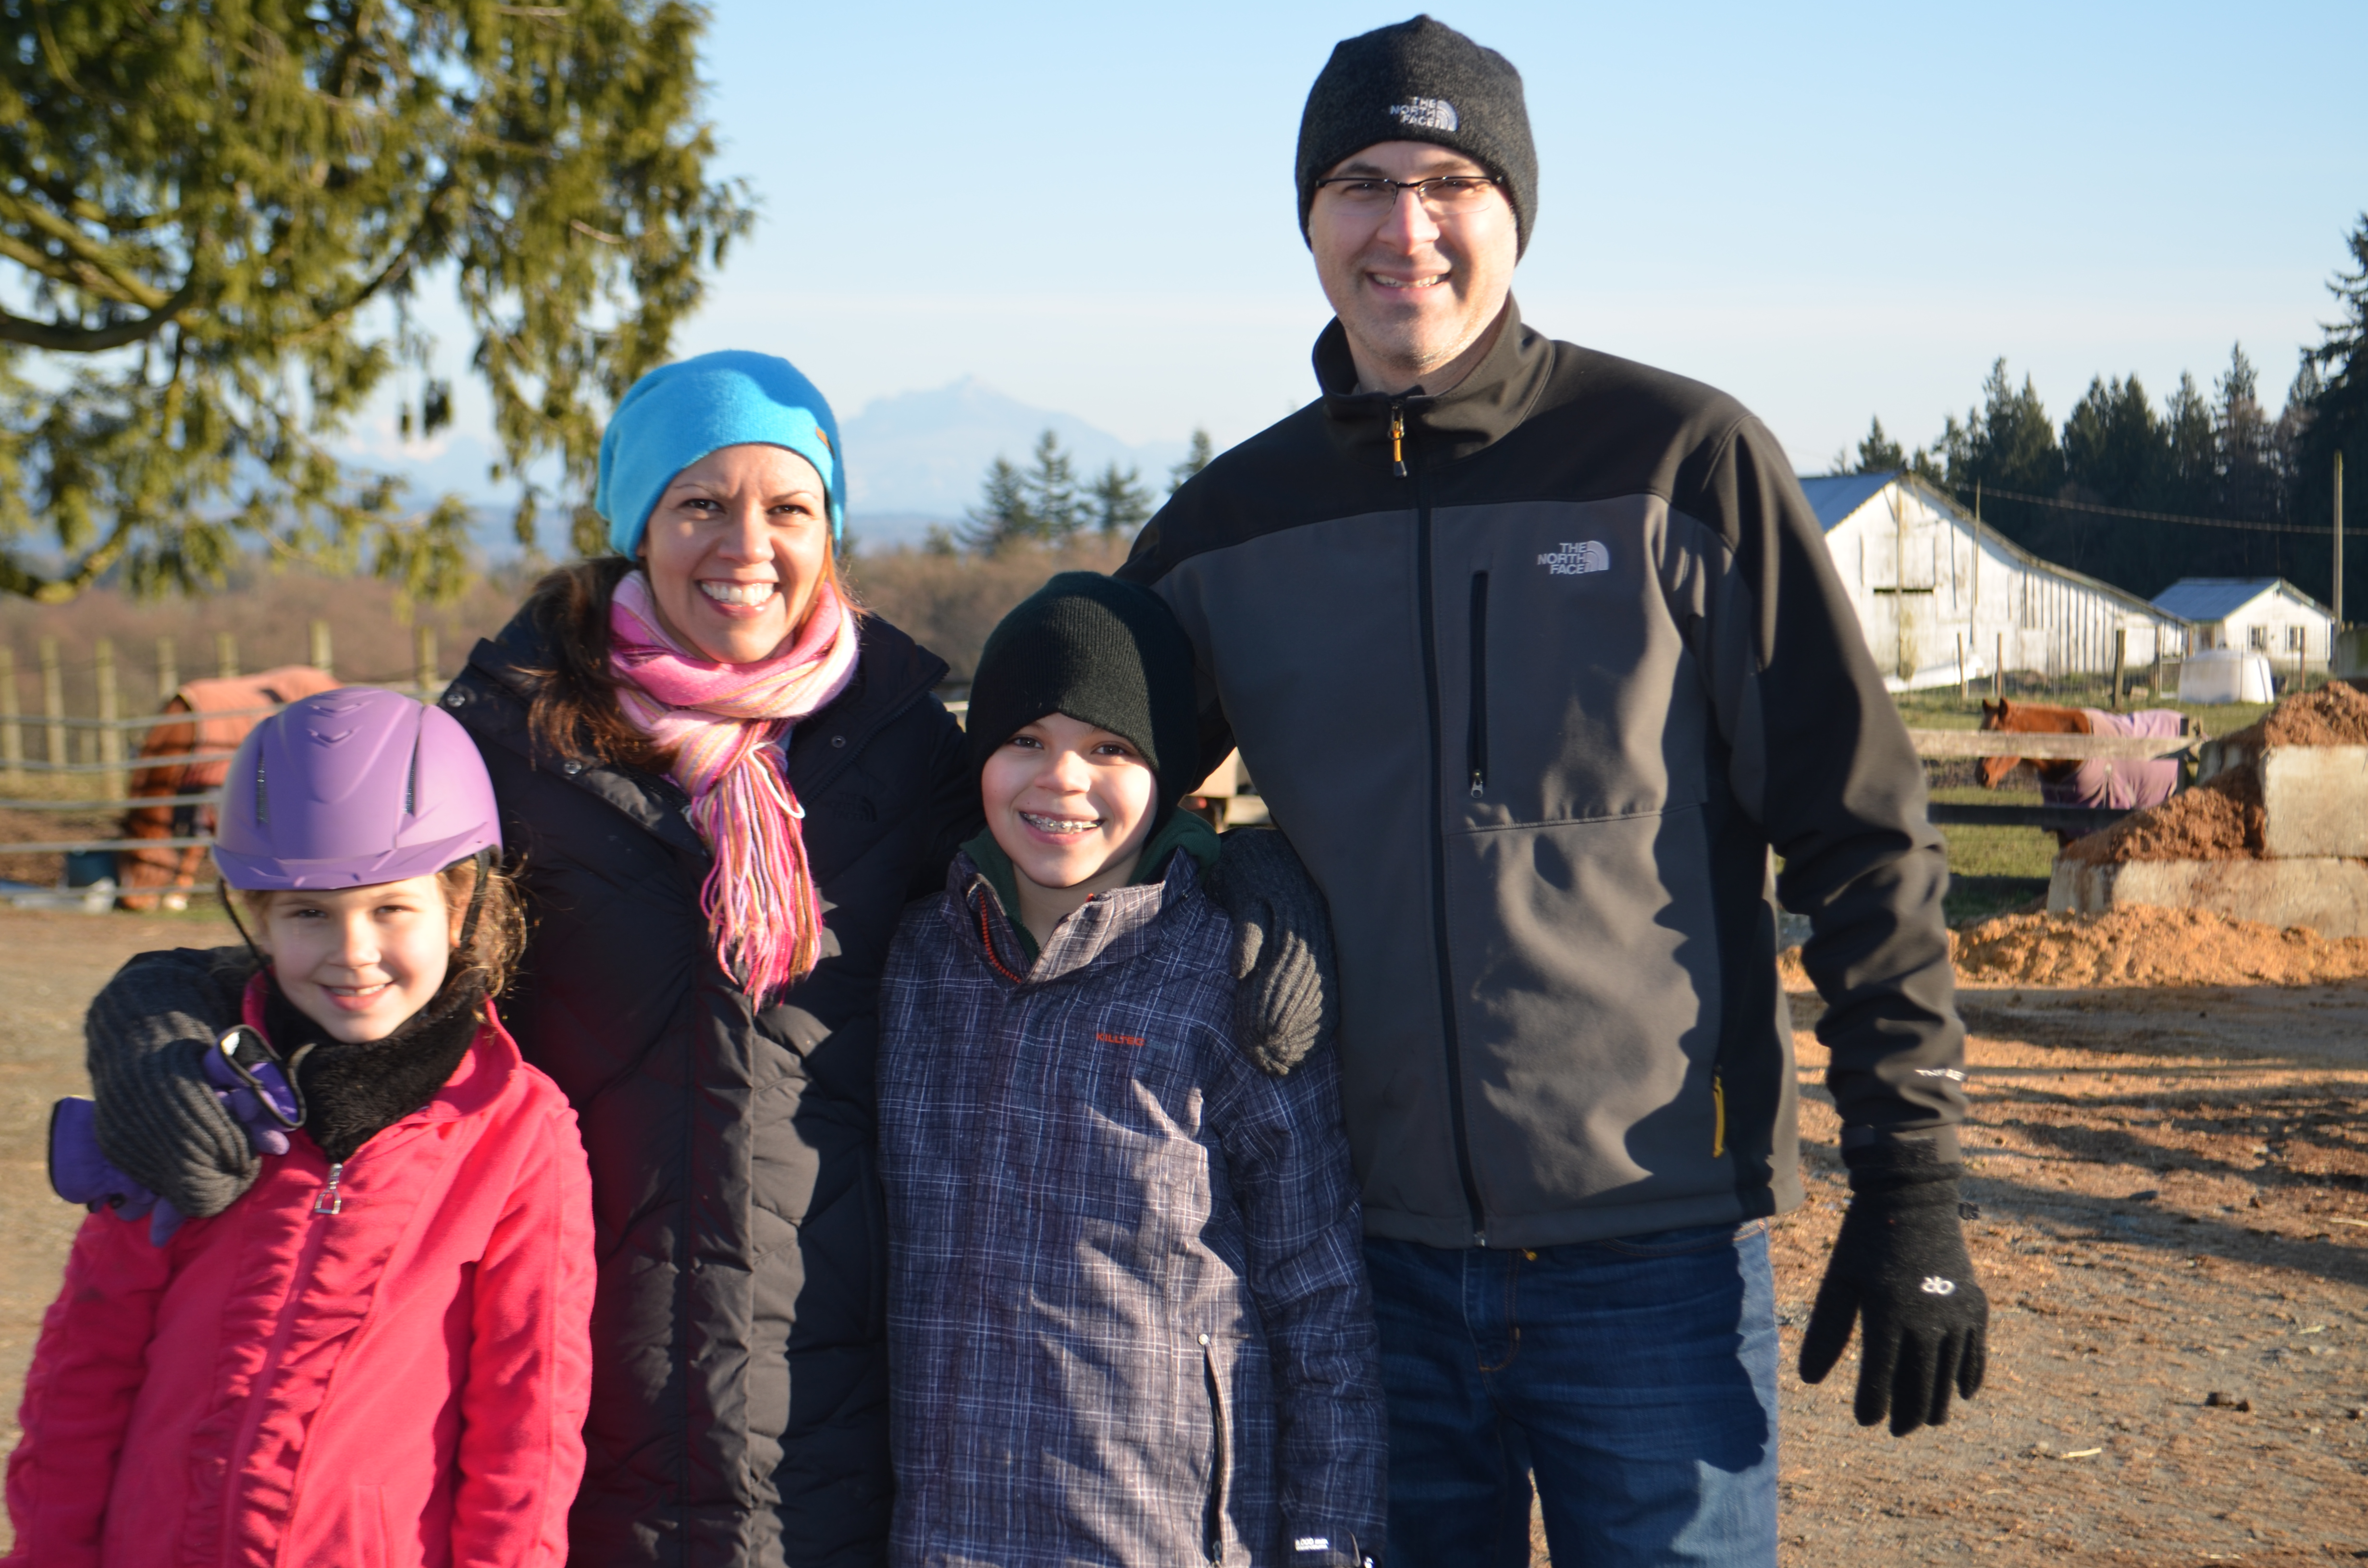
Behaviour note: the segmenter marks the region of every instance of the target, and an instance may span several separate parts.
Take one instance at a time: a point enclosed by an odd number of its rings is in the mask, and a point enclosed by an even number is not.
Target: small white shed
[[[2266,655],[2279,670],[2327,668],[2335,628],[2331,611],[2280,576],[2247,579],[2184,577],[2156,597],[2153,605],[2194,625],[2196,648],[2223,648]]]
[[[2122,589],[2043,560],[1982,526],[1950,496],[1908,472],[1803,478],[1802,486],[1825,529],[1828,549],[1887,687],[1896,692],[1955,683],[1961,647],[1967,677],[1987,677],[1995,667],[2046,675],[2112,673],[2118,631],[2128,669],[2184,656],[2188,628],[2180,617]]]

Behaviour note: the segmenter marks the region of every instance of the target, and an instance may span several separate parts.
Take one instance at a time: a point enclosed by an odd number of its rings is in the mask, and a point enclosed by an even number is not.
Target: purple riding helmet
[[[242,743],[228,771],[213,856],[225,883],[240,890],[334,889],[396,881],[430,874],[483,851],[500,852],[498,813],[491,782],[473,742],[451,716],[393,691],[347,687],[303,699],[258,724]]]
[[[500,848],[497,806],[483,760],[463,729],[446,713],[382,688],[347,687],[304,699],[260,723],[243,742],[228,772],[214,855],[225,883],[241,890],[334,889],[405,881]],[[164,1246],[184,1221],[177,1210],[114,1167],[98,1147],[92,1103],[69,1097],[52,1112],[50,1169],[53,1189],[69,1201],[113,1210],[127,1220],[148,1217],[152,1242]],[[258,1034],[243,1027],[233,1028],[205,1058],[207,1079],[258,1154],[283,1154],[290,1147],[285,1131],[302,1124],[304,1111],[282,1065]]]

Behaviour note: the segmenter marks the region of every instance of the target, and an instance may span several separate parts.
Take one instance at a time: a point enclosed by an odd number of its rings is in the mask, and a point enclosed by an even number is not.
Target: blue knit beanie
[[[844,529],[845,483],[836,417],[820,392],[785,358],[747,351],[720,351],[663,366],[639,378],[614,411],[602,438],[594,508],[607,523],[609,543],[619,553],[632,556],[641,545],[650,514],[668,483],[682,470],[722,448],[741,444],[770,444],[793,451],[812,463],[825,483],[834,546]]]

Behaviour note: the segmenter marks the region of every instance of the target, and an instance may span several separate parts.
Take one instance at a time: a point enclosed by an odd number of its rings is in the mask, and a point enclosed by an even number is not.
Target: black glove
[[[1273,1075],[1284,1076],[1337,1028],[1337,973],[1326,903],[1283,834],[1273,829],[1237,829],[1221,836],[1219,862],[1207,879],[1210,896],[1234,919],[1235,934],[1231,967],[1237,983],[1235,1022],[1237,1042],[1253,1062]]]
[[[1860,1426],[1873,1426],[1888,1413],[1894,1436],[1946,1423],[1952,1389],[1969,1400],[1981,1388],[1986,1369],[1987,1297],[1974,1278],[1958,1208],[1962,1163],[1943,1163],[1928,1150],[1892,1145],[1850,1154],[1853,1194],[1802,1342],[1799,1374],[1807,1383],[1819,1383],[1839,1360],[1856,1319],[1864,1326],[1854,1415]]]
[[[138,955],[96,996],[85,1017],[86,1065],[95,1089],[97,1142],[109,1162],[189,1218],[217,1215],[250,1186],[261,1168],[256,1148],[243,1124],[226,1108],[206,1067],[221,1031],[240,1020],[240,996],[253,961],[236,949],[208,952],[182,949]]]

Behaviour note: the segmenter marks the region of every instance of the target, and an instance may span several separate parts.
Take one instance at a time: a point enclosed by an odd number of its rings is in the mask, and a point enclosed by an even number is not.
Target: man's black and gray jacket
[[[1341,972],[1343,1098],[1368,1234],[1449,1247],[1554,1245],[1769,1215],[1797,1202],[1794,1065],[1775,969],[1770,847],[1783,858],[1782,902],[1815,923],[1803,961],[1829,1005],[1819,1024],[1848,1148],[1908,1142],[1953,1161],[1963,1051],[1941,905],[1947,872],[1918,763],[1832,569],[1820,528],[1773,437],[1736,403],[1704,386],[1529,331],[1511,304],[1484,363],[1447,396],[1361,394],[1338,323],[1315,346],[1323,398],[1212,462],[1149,523],[1121,574],[1153,585],[1173,608],[1199,653],[1210,756],[1235,740],[1267,803],[1329,899]]]

